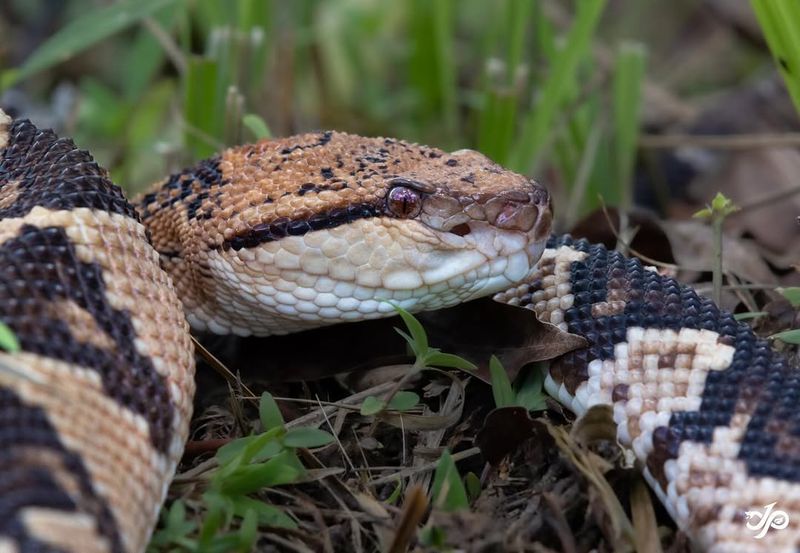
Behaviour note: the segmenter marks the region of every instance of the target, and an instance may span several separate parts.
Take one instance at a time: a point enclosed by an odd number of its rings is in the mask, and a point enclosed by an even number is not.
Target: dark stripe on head
[[[331,139],[333,134],[332,131],[326,131],[319,134],[317,141],[313,143],[309,144],[300,144],[285,148],[279,152],[283,155],[288,155],[297,150],[304,150],[309,148],[313,148],[325,146]]]
[[[680,445],[684,440],[707,444],[712,443],[714,428],[729,426],[735,413],[751,415],[738,456],[746,464],[749,476],[771,476],[800,483],[800,387],[800,369],[781,354],[773,350],[767,341],[756,336],[749,325],[736,321],[731,314],[720,310],[711,300],[700,296],[691,288],[643,267],[639,260],[629,259],[600,245],[591,245],[583,240],[575,241],[568,236],[553,237],[548,242],[548,249],[565,245],[588,254],[586,259],[572,263],[570,286],[576,302],[564,313],[569,331],[582,336],[590,343],[588,348],[569,353],[555,365],[560,377],[571,393],[587,378],[586,365],[594,359],[614,359],[614,345],[626,341],[629,327],[679,330],[683,328],[712,330],[720,335],[720,342],[735,347],[732,363],[726,369],[708,372],[700,408],[696,411],[672,413],[669,426],[656,428],[653,435],[654,450],[647,461],[651,472],[664,483],[663,463],[668,459],[677,457]],[[626,298],[624,312],[616,315],[593,317],[592,305],[607,301],[609,281],[624,285]]]
[[[26,404],[12,390],[0,387],[0,476],[0,535],[13,540],[21,551],[54,552],[63,551],[29,535],[21,516],[21,511],[29,507],[37,507],[70,513],[83,512],[92,516],[97,522],[99,533],[107,538],[113,552],[123,552],[123,547],[116,522],[105,500],[95,493],[89,474],[80,456],[66,449],[42,408]],[[47,464],[38,465],[35,458],[25,453],[26,449],[30,451],[45,450],[57,457],[63,467],[77,483],[79,496],[73,498],[54,478]]]
[[[279,240],[287,236],[300,236],[312,231],[327,229],[354,222],[356,220],[380,216],[384,213],[382,202],[380,206],[373,204],[358,204],[315,214],[305,219],[292,219],[284,218],[254,226],[246,232],[223,242],[221,246],[215,247],[222,250],[249,248],[255,247],[262,243]]]
[[[67,210],[79,207],[86,207],[124,215],[138,220],[135,210],[126,200],[121,190],[109,180],[106,172],[96,163],[88,152],[77,149],[73,141],[65,138],[59,139],[52,130],[40,130],[27,120],[13,122],[10,128],[8,145],[0,152],[0,188],[17,182],[18,195],[12,205],[0,209],[0,218],[23,217],[35,206],[56,210]]]
[[[219,155],[200,162],[195,166],[171,175],[158,191],[145,195],[140,202],[140,207],[145,220],[155,212],[167,210],[177,203],[186,201],[187,217],[190,220],[197,218],[211,218],[211,211],[201,211],[202,204],[210,195],[210,190],[213,185],[226,185],[219,166],[220,160]],[[157,206],[147,208],[154,202],[159,202]]]
[[[0,319],[12,329],[18,338],[23,350],[95,370],[101,377],[105,391],[123,407],[141,415],[147,421],[153,446],[162,453],[167,452],[172,436],[171,423],[175,412],[165,381],[156,371],[150,359],[137,353],[134,343],[136,336],[129,313],[115,309],[108,303],[102,269],[99,265],[80,261],[74,247],[61,227],[38,228],[26,225],[21,228],[18,235],[0,244]],[[49,304],[59,300],[70,300],[87,312],[114,343],[114,351],[105,350],[94,345],[78,341],[64,321],[52,318],[47,309]]]

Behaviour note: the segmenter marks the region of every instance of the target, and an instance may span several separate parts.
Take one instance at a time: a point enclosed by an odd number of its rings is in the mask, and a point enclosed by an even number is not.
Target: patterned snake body
[[[800,547],[800,373],[796,364],[774,350],[747,325],[716,307],[713,302],[640,262],[603,247],[563,236],[551,238],[534,275],[528,282],[495,296],[496,300],[534,309],[539,319],[586,338],[589,347],[568,353],[551,363],[545,384],[549,393],[579,416],[595,405],[612,405],[619,442],[634,451],[650,484],[678,525],[686,531],[701,549],[716,552],[794,552]],[[767,508],[774,502],[784,518],[768,518]],[[760,522],[774,525],[762,537]]]
[[[747,327],[679,283],[615,252],[566,237],[550,237],[549,197],[543,188],[471,151],[446,152],[389,139],[371,139],[336,133],[319,133],[234,148],[171,177],[132,207],[87,153],[26,121],[12,122],[0,112],[0,319],[16,334],[22,350],[0,356],[0,551],[143,551],[187,435],[193,391],[193,358],[186,319],[197,329],[244,335],[280,334],[343,321],[380,317],[392,311],[387,299],[413,311],[444,307],[484,295],[534,310],[539,318],[585,338],[590,345],[553,361],[545,384],[551,394],[579,414],[598,404],[612,405],[620,442],[634,451],[654,489],[674,518],[700,547],[712,551],[795,551],[800,541],[800,423],[797,413],[800,372]],[[756,540],[746,521],[774,502],[788,519]]]

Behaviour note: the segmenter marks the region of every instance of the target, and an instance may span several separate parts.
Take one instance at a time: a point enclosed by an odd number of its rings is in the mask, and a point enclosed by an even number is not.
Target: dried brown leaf
[[[479,447],[484,458],[492,465],[498,465],[502,459],[515,450],[525,441],[531,439],[536,439],[542,448],[552,446],[552,440],[542,422],[531,418],[529,413],[524,407],[512,406],[494,409],[485,418],[483,426],[475,438],[475,444]]]
[[[726,228],[737,236],[747,234],[753,237],[756,244],[773,255],[775,261],[783,257],[789,262],[794,261],[800,256],[800,245],[796,242],[797,228],[795,219],[800,210],[800,194],[791,195],[797,188],[796,176],[800,171],[800,152],[795,148],[763,148],[740,152],[726,160],[724,167],[703,182],[703,197],[708,198],[720,191],[744,209],[729,221]],[[754,182],[761,185],[754,188]]]
[[[607,518],[608,524],[603,524],[603,520],[598,522],[615,551],[628,551],[632,549],[634,544],[633,527],[617,497],[604,475],[608,468],[609,463],[600,457],[584,448],[574,440],[564,428],[544,422],[547,430],[554,440],[556,445],[561,452],[570,462],[587,480],[593,493]]]
[[[478,366],[475,375],[486,382],[490,382],[489,371],[489,360],[492,355],[496,355],[513,381],[521,368],[530,363],[552,359],[586,345],[584,338],[561,331],[555,326],[539,322],[533,311],[484,298],[445,310],[421,314],[419,318],[428,331],[431,344],[445,351],[460,355]]]
[[[410,487],[406,492],[402,510],[393,539],[390,545],[387,549],[388,553],[404,553],[408,548],[416,534],[417,529],[427,510],[428,506],[428,500],[422,487],[414,485]]]
[[[637,477],[632,489],[630,498],[631,504],[631,510],[636,550],[640,552],[662,553],[660,536],[651,497],[648,491],[647,486],[641,477]]]
[[[616,441],[616,424],[613,419],[613,411],[611,407],[607,405],[595,405],[588,410],[584,415],[575,421],[570,431],[570,436],[579,444],[586,447],[599,441]]]
[[[662,223],[662,227],[669,237],[676,263],[683,269],[682,280],[691,281],[697,279],[691,273],[711,270],[713,256],[713,231],[711,227],[699,221],[669,221]],[[726,234],[723,238],[723,271],[735,275],[745,281],[763,284],[777,283],[776,278],[762,257],[759,250],[751,241],[740,238],[734,238]]]

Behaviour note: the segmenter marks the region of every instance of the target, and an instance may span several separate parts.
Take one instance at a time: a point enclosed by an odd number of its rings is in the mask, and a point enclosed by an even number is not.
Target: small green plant
[[[185,505],[177,500],[163,516],[164,524],[153,536],[149,549],[157,551],[161,548],[178,547],[182,550],[200,553],[210,553],[235,551],[248,552],[256,543],[258,526],[294,529],[297,525],[293,518],[281,509],[250,496],[265,488],[294,483],[306,474],[306,470],[297,455],[296,449],[318,447],[331,443],[334,439],[332,435],[316,428],[300,427],[287,430],[282,416],[272,396],[265,392],[259,402],[259,415],[264,432],[232,441],[217,452],[216,458],[219,466],[209,479],[208,487],[201,497],[205,513],[201,524],[187,518]]]
[[[445,449],[437,463],[432,486],[432,505],[434,509],[450,513],[469,509],[470,500],[467,486],[474,488],[477,482],[478,494],[480,489],[480,483],[475,475],[469,472],[466,479],[462,481],[455,463],[449,450]],[[436,548],[444,548],[446,540],[445,530],[430,522],[421,532],[421,540],[424,545]],[[471,474],[473,478],[469,478]]]
[[[271,138],[272,134],[267,124],[262,117],[256,114],[246,114],[242,119],[242,123],[251,133],[254,139],[259,140]]]
[[[723,267],[722,263],[723,255],[723,234],[722,229],[725,219],[730,215],[740,209],[728,198],[718,191],[711,204],[695,213],[693,217],[700,219],[710,220],[713,229],[714,237],[714,257],[712,273],[713,295],[714,302],[719,305],[721,300],[722,280]]]
[[[395,327],[395,331],[404,338],[415,357],[415,361],[409,370],[408,377],[428,367],[456,368],[463,370],[472,370],[476,368],[474,364],[456,355],[442,352],[439,348],[430,347],[427,335],[421,323],[411,314],[399,306],[392,304],[394,308],[405,323],[407,332]],[[360,411],[362,415],[375,415],[387,409],[399,411],[408,411],[419,403],[419,397],[415,392],[395,390],[388,398],[383,399],[372,396],[367,397],[362,404]]]
[[[427,335],[420,322],[411,314],[402,308],[395,305],[394,307],[406,325],[407,332],[395,327],[395,331],[404,338],[415,356],[414,368],[419,369],[431,366],[469,370],[473,370],[477,367],[472,363],[456,355],[442,352],[437,348],[429,346]]]
[[[4,323],[0,322],[0,349],[4,350],[9,353],[17,353],[20,349],[20,344],[13,331]]]
[[[396,411],[403,412],[408,411],[415,407],[420,401],[419,395],[414,392],[408,391],[397,391],[388,402],[373,396],[367,397],[362,404],[360,411],[360,415],[367,416],[374,415],[386,409]]]
[[[461,479],[454,461],[448,449],[445,449],[438,462],[434,477],[432,488],[432,498],[434,507],[447,512],[454,512],[460,510],[465,510],[469,508],[469,502],[465,486]]]
[[[544,377],[543,372],[539,366],[535,366],[519,381],[516,392],[512,385],[506,370],[496,356],[492,356],[489,363],[490,375],[493,394],[496,408],[519,406],[523,407],[530,411],[546,410],[546,394],[543,388]]]
[[[771,335],[770,338],[777,339],[787,343],[796,345],[800,343],[800,329],[791,329]],[[800,307],[800,287],[788,287],[777,289],[794,308]]]
[[[474,502],[480,496],[481,490],[481,483],[479,477],[473,472],[468,472],[464,479],[464,484],[470,502]]]

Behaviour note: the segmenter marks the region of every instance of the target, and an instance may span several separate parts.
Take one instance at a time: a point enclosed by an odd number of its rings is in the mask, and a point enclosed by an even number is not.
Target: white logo
[[[787,528],[789,522],[788,515],[785,511],[777,510],[773,511],[776,502],[764,506],[764,512],[756,510],[744,512],[748,521],[746,527],[753,531],[758,531],[758,534],[754,536],[757,540],[764,537],[770,528],[781,530]]]

